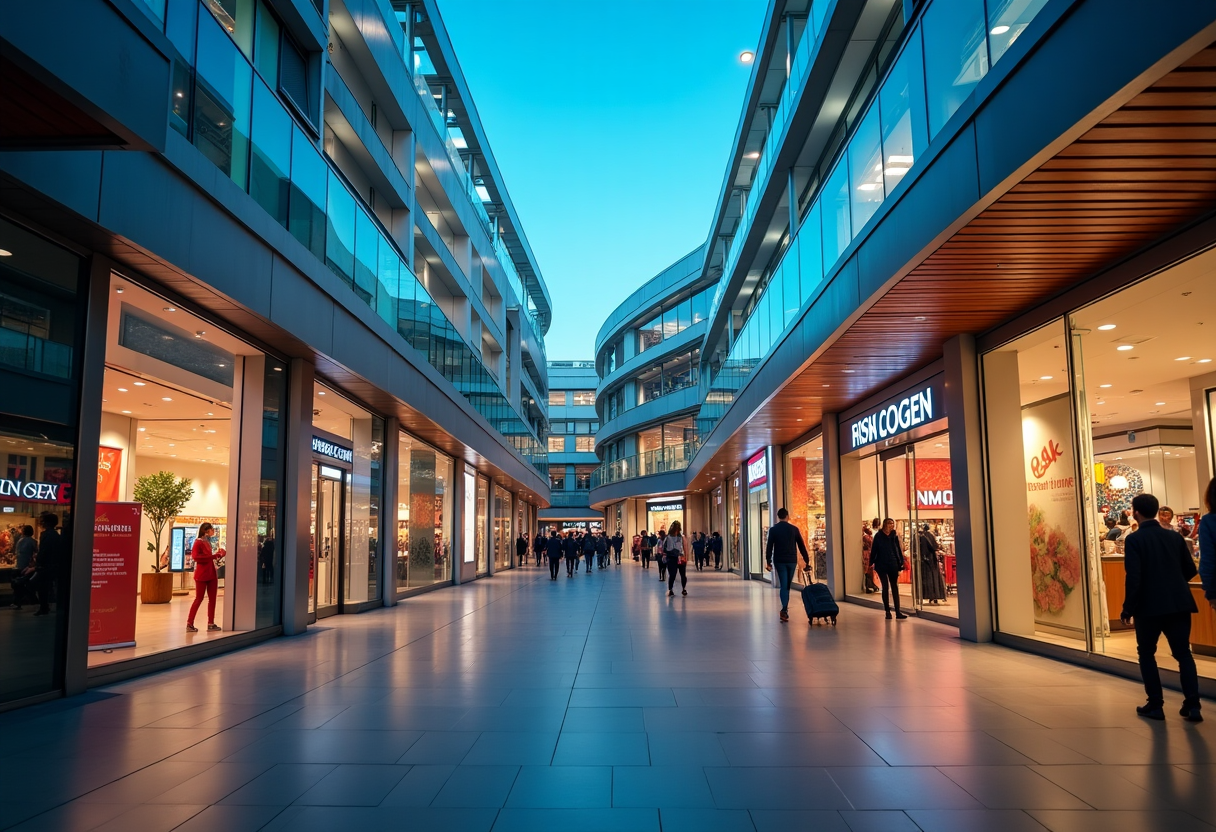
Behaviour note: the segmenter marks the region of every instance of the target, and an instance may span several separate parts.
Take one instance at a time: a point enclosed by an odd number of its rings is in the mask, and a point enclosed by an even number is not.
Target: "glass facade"
[[[659,345],[664,340],[674,337],[687,328],[705,320],[708,314],[708,307],[717,286],[710,286],[682,299],[674,300],[665,305],[660,312],[637,328],[637,352],[640,353]]]
[[[816,437],[785,455],[785,506],[789,512],[789,522],[799,528],[811,554],[812,571],[808,578],[820,582],[825,582],[827,578],[826,508],[824,486],[824,462],[822,437]]]
[[[0,379],[12,395],[7,402],[0,441],[0,623],[0,703],[54,691],[63,685],[66,629],[73,555],[72,538],[77,450],[76,439],[80,376],[84,290],[83,263],[78,257],[15,225],[0,219],[0,248],[9,254],[0,258]],[[33,617],[44,608],[50,615]]]
[[[398,435],[398,468],[396,538],[396,589],[401,591],[434,585],[452,580],[453,514],[453,459],[401,431]]]
[[[493,491],[493,526],[494,568],[496,572],[509,568],[513,565],[514,547],[514,536],[512,532],[511,495],[507,490],[494,484]]]
[[[1212,454],[1216,340],[1201,322],[1201,312],[1216,303],[1216,256],[1209,251],[1082,308],[983,356],[986,434],[1020,437],[1020,441],[988,442],[987,459],[991,491],[992,554],[998,631],[1132,661],[1136,659],[1134,633],[1120,623],[1126,575],[1123,562],[1124,542],[1137,528],[1130,501],[1139,493],[1153,493],[1164,506],[1157,519],[1180,532],[1197,559],[1197,522],[1206,509],[1201,498],[1216,469]],[[1216,678],[1216,621],[1196,577],[1190,588],[1200,611],[1192,617],[1191,643],[1202,675]],[[1177,669],[1170,658],[1159,654],[1161,666]]]

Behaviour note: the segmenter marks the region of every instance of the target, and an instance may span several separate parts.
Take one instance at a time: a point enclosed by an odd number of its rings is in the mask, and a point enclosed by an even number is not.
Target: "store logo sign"
[[[762,450],[747,461],[747,473],[749,488],[761,485],[767,482],[767,475],[768,473],[766,452]]]
[[[1049,440],[1038,454],[1030,459],[1031,472],[1036,479],[1042,479],[1048,470],[1063,454],[1060,444],[1054,440]]]
[[[647,508],[648,512],[682,512],[684,509],[684,503],[681,501],[678,502],[658,503],[648,504]]]
[[[933,386],[929,386],[853,421],[849,428],[850,446],[854,450],[900,434],[918,426],[932,422],[942,414],[935,414],[935,392]]]
[[[333,443],[320,437],[314,435],[312,438],[312,450],[314,454],[332,459],[349,464],[353,464],[353,450],[349,448]]]
[[[917,490],[917,496],[918,506],[922,508],[953,508],[953,495],[952,490],[946,489],[944,490]]]
[[[59,498],[60,483],[26,482],[8,479],[0,479],[0,497],[6,497],[34,502],[57,502]]]

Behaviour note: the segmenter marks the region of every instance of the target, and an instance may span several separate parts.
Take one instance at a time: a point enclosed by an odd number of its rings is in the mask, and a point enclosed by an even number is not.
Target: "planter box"
[[[172,586],[173,574],[166,571],[156,573],[142,573],[141,578],[141,587],[140,596],[142,604],[156,604],[169,603],[172,597]]]

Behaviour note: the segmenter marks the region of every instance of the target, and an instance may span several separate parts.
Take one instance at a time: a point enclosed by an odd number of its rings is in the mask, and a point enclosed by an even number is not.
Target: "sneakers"
[[[187,623],[186,628],[187,633],[197,633],[199,629],[192,624]]]
[[[787,609],[782,609],[780,612],[780,621],[784,623],[789,621],[789,615]]]
[[[682,595],[687,596],[688,594],[686,589],[682,589]]]
[[[887,611],[885,615],[886,620],[892,620],[893,616],[891,612]]]
[[[1148,703],[1145,705],[1136,707],[1137,714],[1142,717],[1162,722],[1165,718],[1162,706]]]
[[[220,631],[221,627],[213,623],[209,623],[207,627],[207,631]]]
[[[668,597],[673,597],[674,595],[674,591],[669,589],[668,593]]]
[[[1199,705],[1192,705],[1184,704],[1180,711],[1180,715],[1183,716],[1186,721],[1196,723],[1202,722],[1203,719]]]
[[[904,620],[909,617],[901,612],[897,612],[895,615],[896,620]]]

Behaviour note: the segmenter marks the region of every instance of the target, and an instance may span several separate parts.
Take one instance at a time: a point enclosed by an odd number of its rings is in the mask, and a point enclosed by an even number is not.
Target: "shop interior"
[[[165,529],[156,555],[150,524],[144,519],[138,551],[138,572],[151,573],[154,561],[171,577],[172,593],[168,603],[143,602],[142,596],[128,599],[136,611],[135,645],[90,650],[90,667],[152,654],[234,634],[256,626],[252,616],[238,623],[233,594],[236,556],[229,519],[236,507],[235,492],[245,478],[233,449],[234,414],[239,414],[240,399],[261,411],[261,386],[237,382],[254,376],[254,364],[264,370],[266,357],[246,344],[133,284],[117,279],[111,296],[102,406],[98,504],[133,501],[138,479],[163,471],[191,481],[192,496]],[[186,632],[187,619],[194,593],[192,547],[202,523],[213,524],[212,550],[223,558],[216,563],[219,578],[215,622],[221,629],[208,633],[205,600],[195,622],[199,633]],[[273,537],[273,509],[270,522],[259,521],[258,551]],[[254,467],[250,487],[258,491],[260,472]],[[256,568],[244,571],[256,583]],[[251,550],[250,566],[259,554]]]
[[[686,526],[683,497],[678,496],[667,499],[647,503],[646,519],[647,523],[645,527],[650,533],[657,536],[659,531],[667,531],[673,522],[679,521],[682,528]]]
[[[948,433],[939,433],[930,437],[860,458],[860,481],[861,527],[869,527],[871,535],[878,533],[873,523],[888,517],[893,519],[909,568],[900,574],[901,604],[957,621],[958,609],[953,503],[951,484]],[[878,577],[870,579],[863,573],[855,591],[877,595]],[[864,554],[857,561],[864,568]]]
[[[812,567],[809,574],[800,573],[795,577],[799,583],[813,582],[827,582],[827,555],[826,512],[824,484],[823,449],[822,437],[817,437],[786,454],[786,506],[789,512],[789,522],[799,528],[811,555]]]
[[[416,589],[451,580],[451,528],[453,489],[453,460],[405,433],[400,433],[398,439],[398,468],[397,555],[396,578],[398,590]]]
[[[1134,528],[1129,506],[1136,493],[1150,492],[1173,511],[1173,527],[1183,534],[1197,559],[1196,525],[1203,510],[1202,493],[1212,473],[1212,392],[1216,387],[1216,341],[1211,312],[1216,306],[1216,253],[1208,251],[1076,312],[1070,320],[1070,345],[1061,320],[985,357],[986,400],[990,436],[1009,421],[1015,404],[1020,408],[1023,442],[1015,449],[990,447],[991,468],[1005,467],[1024,476],[993,476],[995,490],[1012,502],[1016,491],[1026,494],[1030,520],[1031,570],[1024,571],[1024,559],[995,528],[999,629],[1005,631],[1135,660],[1134,634],[1118,622],[1124,596],[1123,543]],[[1216,620],[1196,581],[1191,586],[1200,612],[1193,619],[1192,644],[1202,674],[1216,677]],[[1012,372],[1019,374],[1018,402],[1000,388]],[[1090,428],[1075,440],[1070,406]],[[1163,667],[1176,667],[1163,649],[1157,655]],[[1069,346],[1077,383],[1069,387]],[[994,518],[994,528],[1003,524],[1013,533],[1013,523]],[[1079,469],[1085,479],[1079,485],[1071,480]],[[1085,462],[1078,469],[1074,453]],[[1017,452],[1028,462],[1013,460]]]

